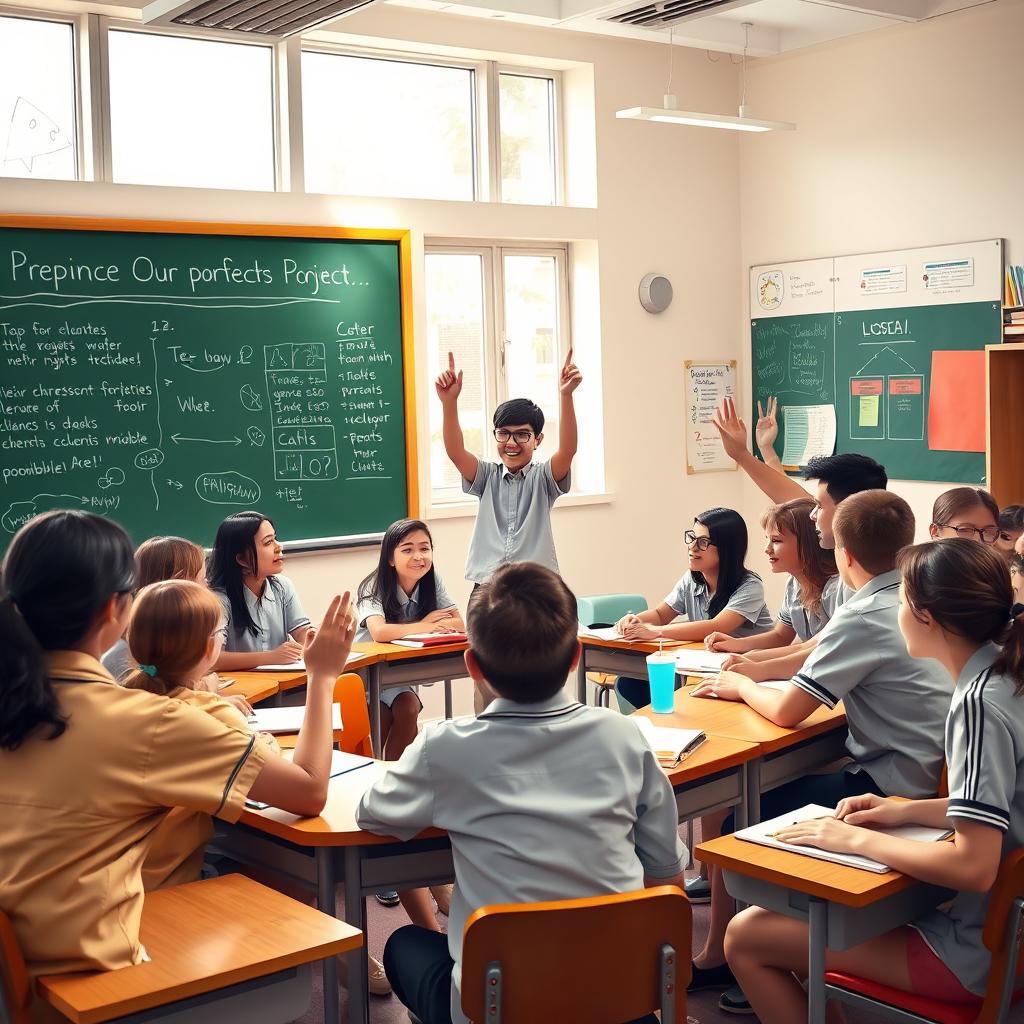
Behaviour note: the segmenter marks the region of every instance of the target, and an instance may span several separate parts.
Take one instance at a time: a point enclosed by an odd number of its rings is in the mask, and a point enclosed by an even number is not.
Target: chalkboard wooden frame
[[[294,225],[238,222],[184,221],[152,219],[0,214],[0,228],[182,235],[197,235],[366,241],[396,243],[398,251],[405,446],[406,516],[418,519],[420,503],[415,388],[416,373],[413,319],[411,233],[408,229],[372,228],[355,228],[321,225]],[[384,532],[383,527],[379,532],[342,536],[294,539],[283,542],[284,550],[293,552],[379,545]]]

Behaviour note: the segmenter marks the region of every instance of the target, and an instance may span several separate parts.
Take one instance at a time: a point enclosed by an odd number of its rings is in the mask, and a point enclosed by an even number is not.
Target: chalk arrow
[[[236,446],[241,444],[241,439],[236,436],[230,439],[210,439],[204,438],[188,437],[178,434],[172,434],[171,439],[175,444],[179,444],[184,441],[204,443],[221,444],[235,445]]]
[[[185,368],[196,373],[207,373],[214,372],[222,368],[226,364],[221,364],[217,366],[205,369],[198,369],[192,366],[188,363],[181,363]]]
[[[164,379],[164,381],[165,387],[169,386],[173,383],[173,379]]]
[[[169,486],[173,487],[178,490],[183,489],[183,484],[179,481],[168,478],[166,482]]]

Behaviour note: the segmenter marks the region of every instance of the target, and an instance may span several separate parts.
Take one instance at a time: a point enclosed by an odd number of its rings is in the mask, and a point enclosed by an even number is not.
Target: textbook
[[[676,672],[688,676],[716,676],[722,671],[722,667],[729,654],[691,648],[678,651],[676,655]]]
[[[776,839],[775,834],[786,826],[811,819],[834,816],[835,809],[811,804],[777,817],[737,831],[736,838],[777,849],[880,874],[891,870],[890,866],[870,858],[854,854],[823,850],[808,846],[795,845]],[[889,828],[873,828],[873,830],[894,837],[920,842],[939,842],[951,835],[953,831],[918,825],[905,825]]]
[[[633,721],[650,747],[655,753],[662,767],[675,767],[701,745],[707,738],[703,730],[656,726],[649,719],[639,716],[631,716]]]
[[[247,721],[257,731],[278,734],[297,733],[302,725],[306,709],[305,705],[287,707],[257,707]],[[331,729],[339,732],[343,727],[341,718],[340,705],[333,703]]]
[[[359,755],[334,750],[332,756],[329,778],[333,778],[364,767],[374,763],[374,759]],[[246,798],[246,807],[254,809],[267,809],[271,804]],[[289,750],[282,753],[289,761],[294,752]]]
[[[467,642],[467,635],[463,632],[451,632],[447,633],[424,633],[410,634],[390,642],[394,644],[410,648],[427,648],[441,645]]]

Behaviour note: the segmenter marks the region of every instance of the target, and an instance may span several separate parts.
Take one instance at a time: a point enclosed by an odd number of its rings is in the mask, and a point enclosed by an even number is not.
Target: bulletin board
[[[1002,341],[1003,242],[992,240],[755,266],[750,271],[752,414],[773,395],[778,398],[780,433],[778,451],[784,451],[785,408],[795,406],[833,406],[836,420],[836,453],[865,453],[885,466],[890,478],[985,484],[985,345]]]

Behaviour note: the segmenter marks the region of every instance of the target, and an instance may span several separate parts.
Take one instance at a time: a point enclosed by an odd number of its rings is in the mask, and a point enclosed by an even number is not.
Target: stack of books
[[[1004,338],[1024,338],[1024,306],[1018,306],[1014,307],[1005,307],[1003,312],[1004,324],[1003,328]]]

